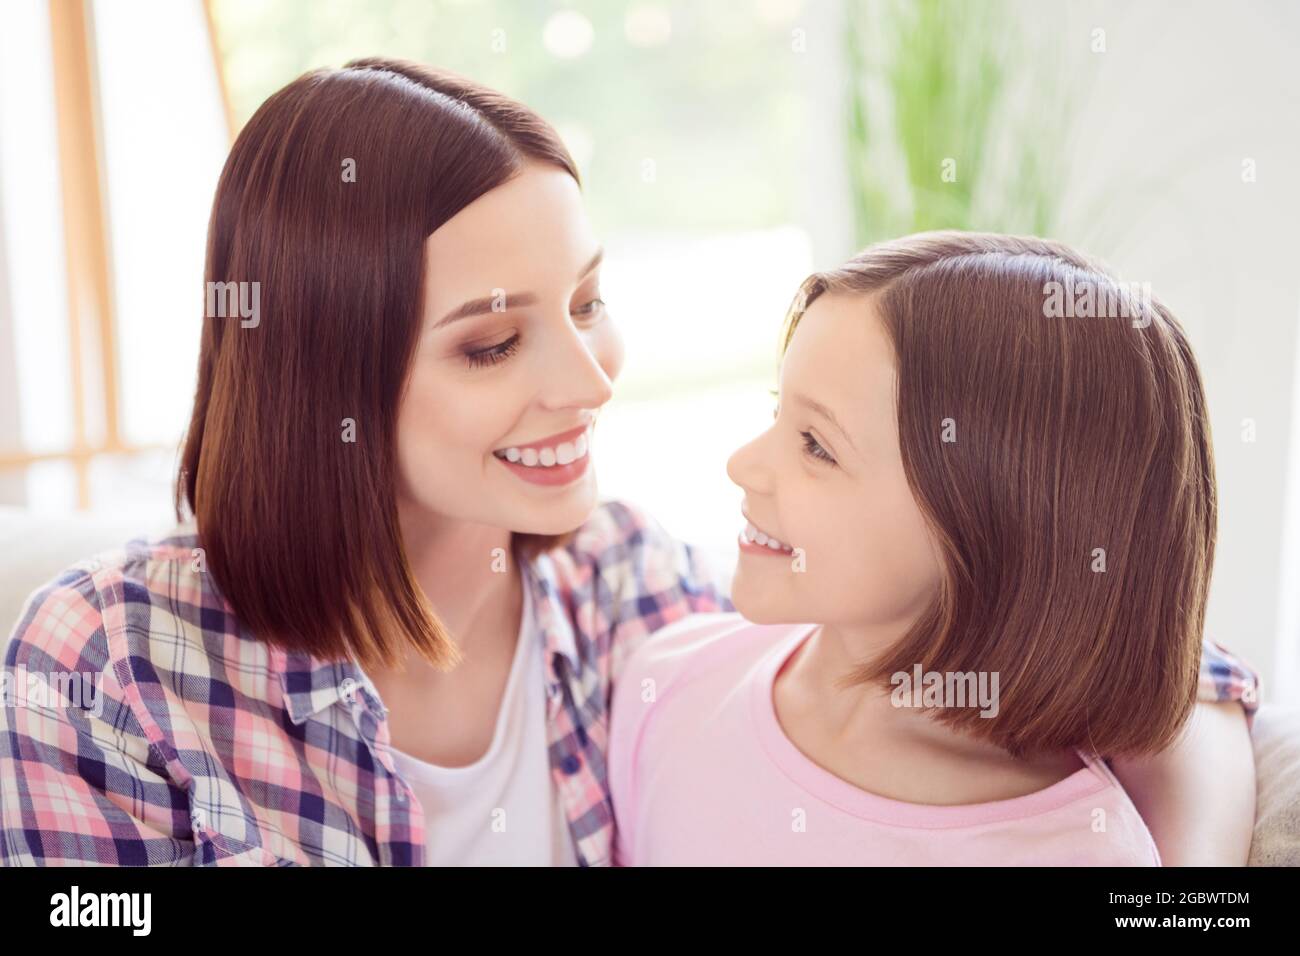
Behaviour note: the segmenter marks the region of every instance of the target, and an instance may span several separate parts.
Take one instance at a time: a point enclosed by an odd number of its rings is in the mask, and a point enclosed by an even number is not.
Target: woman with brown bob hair
[[[576,166],[552,128],[525,106],[453,74],[399,61],[368,59],[306,74],[269,98],[240,133],[222,173],[211,213],[198,387],[179,471],[177,532],[74,567],[32,597],[7,649],[8,674],[72,671],[98,687],[100,707],[4,708],[0,718],[0,860],[30,864],[599,864],[608,862],[612,829],[604,762],[609,691],[621,661],[651,630],[691,613],[729,607],[695,553],[630,505],[596,499],[592,429],[622,363],[622,344],[600,296],[600,247],[583,210]]]
[[[738,613],[703,614],[667,628],[633,655],[616,688],[610,750],[620,863],[669,865],[719,862],[757,864],[1151,865],[1162,860],[1243,863],[1253,823],[1254,765],[1245,726],[1257,705],[1251,674],[1238,662],[1229,681],[1222,648],[1201,643],[1215,541],[1216,497],[1207,412],[1199,372],[1183,330],[1162,303],[1144,299],[1063,244],[1031,238],[943,231],[883,243],[804,283],[788,318],[774,425],[731,457],[728,474],[745,491],[739,561],[730,592]],[[1200,688],[1205,701],[1199,732],[1215,739],[1180,783],[1196,788],[1175,798],[1149,789],[1144,761],[1178,746]],[[1052,305],[1065,291],[1097,306],[1064,318]],[[1105,758],[1133,782],[1140,813]]]

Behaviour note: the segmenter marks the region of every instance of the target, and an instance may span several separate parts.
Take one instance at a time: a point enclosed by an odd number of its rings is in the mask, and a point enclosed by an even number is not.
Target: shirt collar
[[[272,670],[277,673],[282,685],[286,709],[293,724],[298,725],[340,701],[351,702],[348,696],[359,693],[370,696],[369,703],[381,719],[388,713],[372,683],[358,664],[350,659],[330,661],[320,659],[306,652],[287,651],[274,647],[270,649]],[[572,621],[564,602],[564,593],[555,564],[550,555],[543,553],[521,566],[523,586],[531,589],[534,625],[542,631],[548,682],[558,682],[560,677],[555,668],[557,655],[567,660],[570,675],[579,673],[580,663]]]
[[[544,552],[522,565],[522,576],[525,587],[530,587],[533,601],[534,625],[541,630],[544,642],[548,682],[555,682],[560,679],[555,670],[556,656],[563,657],[567,662],[570,675],[579,673],[581,666],[571,615],[565,602],[568,591],[561,583],[555,561],[549,553]]]
[[[293,724],[298,725],[340,701],[350,705],[359,694],[368,696],[370,706],[382,718],[386,712],[373,685],[358,665],[351,660],[325,661],[305,652],[289,651],[273,648],[271,652],[272,669],[277,672],[282,685],[286,709]]]

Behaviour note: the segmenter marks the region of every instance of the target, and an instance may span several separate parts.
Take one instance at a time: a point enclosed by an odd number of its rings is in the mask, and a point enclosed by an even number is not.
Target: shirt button
[[[354,704],[357,689],[359,685],[353,678],[345,678],[340,684],[338,688],[340,699],[349,705]]]
[[[568,775],[572,775],[577,773],[581,766],[581,761],[579,757],[575,755],[567,755],[561,763],[561,769]]]
[[[396,791],[395,796],[395,800],[399,803],[406,803],[406,794],[404,789],[399,786]]]

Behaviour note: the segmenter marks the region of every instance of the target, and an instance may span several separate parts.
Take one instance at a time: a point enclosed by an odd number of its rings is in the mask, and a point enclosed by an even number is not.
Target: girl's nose
[[[726,469],[730,479],[747,492],[764,493],[770,489],[770,478],[762,460],[761,435],[734,452],[728,459]]]

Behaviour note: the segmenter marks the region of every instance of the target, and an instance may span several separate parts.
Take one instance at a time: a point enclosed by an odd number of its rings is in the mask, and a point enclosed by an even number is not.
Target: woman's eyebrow
[[[604,248],[600,246],[589,261],[578,274],[579,281],[585,278],[597,268],[602,262],[604,255]]]
[[[498,295],[489,295],[467,301],[446,314],[435,324],[434,329],[439,328],[458,320],[495,311],[503,312],[515,307],[535,304],[537,296],[529,292],[509,294],[504,292]]]
[[[493,312],[503,312],[515,307],[536,304],[537,296],[531,292],[511,293],[503,293],[496,295],[489,295],[466,301],[443,316],[432,328],[437,329],[460,319]],[[591,274],[603,260],[604,251],[601,247],[578,273],[579,282]]]
[[[833,414],[829,408],[809,397],[796,392],[792,397],[799,403],[825,418],[831,425],[835,427],[856,452],[856,446],[848,432]]]

